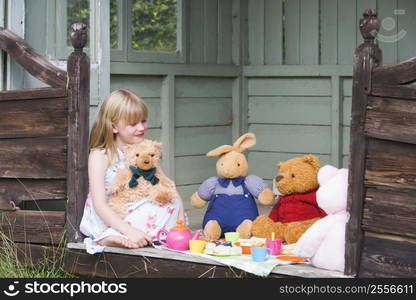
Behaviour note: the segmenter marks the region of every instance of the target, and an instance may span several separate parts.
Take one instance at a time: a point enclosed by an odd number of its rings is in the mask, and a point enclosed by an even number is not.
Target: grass
[[[65,245],[63,241],[57,246],[54,249],[53,253],[47,256],[46,253],[35,265],[31,260],[22,250],[17,247],[16,243],[0,231],[0,278],[74,278],[75,276],[65,271],[63,267],[64,263]]]

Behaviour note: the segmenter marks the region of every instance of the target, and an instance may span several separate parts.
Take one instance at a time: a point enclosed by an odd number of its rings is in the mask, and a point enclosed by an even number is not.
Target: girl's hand
[[[152,237],[139,230],[135,228],[131,227],[125,234],[132,242],[137,244],[140,247],[144,247],[151,244],[152,242]]]

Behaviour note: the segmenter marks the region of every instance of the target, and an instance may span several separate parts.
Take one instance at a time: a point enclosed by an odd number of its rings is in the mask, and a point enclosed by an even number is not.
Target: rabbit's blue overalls
[[[225,232],[233,232],[245,219],[254,220],[258,215],[258,209],[254,198],[245,185],[245,177],[241,177],[239,181],[244,193],[242,194],[234,194],[230,195],[226,194],[214,194],[211,198],[206,212],[203,221],[202,227],[204,228],[208,221],[215,220],[219,223],[222,233],[222,237]],[[219,182],[224,179],[218,178]]]

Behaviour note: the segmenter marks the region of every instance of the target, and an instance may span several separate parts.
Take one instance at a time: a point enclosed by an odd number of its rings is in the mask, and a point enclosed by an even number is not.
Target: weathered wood
[[[16,178],[63,179],[66,175],[66,137],[48,138],[40,138],[0,139],[0,177],[5,178]]]
[[[67,98],[52,98],[48,99],[44,99],[13,101],[0,101],[0,111],[2,112],[2,116],[0,119],[0,138],[30,137],[45,136],[66,136],[67,132]]]
[[[372,86],[371,90],[371,94],[375,96],[385,97],[389,97],[403,99],[412,100],[416,100],[416,89],[415,87],[410,85],[408,86],[394,85],[382,83],[373,83]]]
[[[8,202],[13,201],[17,206],[23,201],[53,200],[66,199],[66,180],[54,180],[32,179],[8,179],[0,178],[0,210],[7,208],[11,209]],[[5,203],[7,205],[1,205]]]
[[[399,189],[377,188],[367,188],[363,214],[363,226],[364,230],[407,236],[415,238],[416,236],[416,212],[415,192],[411,190]]]
[[[383,139],[416,144],[416,101],[399,100],[394,98],[384,98],[370,97],[368,103],[365,128],[367,136]]]
[[[364,194],[364,188],[362,184],[364,177],[366,142],[366,138],[364,134],[364,125],[367,102],[367,92],[371,89],[370,76],[372,69],[381,63],[381,52],[374,40],[374,32],[378,32],[380,27],[380,23],[374,10],[368,9],[363,14],[364,18],[360,20],[360,28],[364,41],[356,50],[354,54],[353,79],[353,94],[351,122],[350,153],[351,158],[349,165],[349,183],[347,204],[347,208],[350,213],[350,218],[347,224],[346,231],[346,251],[345,274],[350,275],[354,275],[358,273],[360,263],[362,235],[361,223]]]
[[[383,186],[400,189],[416,190],[416,145],[404,143],[400,143],[375,139],[369,139],[368,144],[368,149],[365,176],[365,184],[369,186]]]
[[[393,65],[381,66],[374,68],[372,76],[374,82],[380,83],[384,83],[390,85],[396,85],[408,83],[416,80],[416,58],[412,58],[398,64]]]
[[[43,211],[28,211],[19,210],[12,212],[8,212],[0,211],[0,230],[14,241],[28,243],[55,244],[59,244],[59,243],[63,237],[65,221],[65,212]]]
[[[0,101],[15,100],[32,100],[37,99],[54,98],[58,98],[65,97],[67,94],[66,88],[34,88],[32,89],[16,90],[0,91]]]
[[[416,260],[415,256],[416,250],[416,240],[410,239],[399,238],[392,236],[370,234],[366,234],[363,243],[364,246],[362,256],[359,277],[413,277],[416,273]]]
[[[90,67],[90,62],[89,58],[82,50],[86,43],[87,37],[87,26],[81,23],[77,23],[72,25],[71,39],[74,49],[68,59],[69,92],[68,111],[68,137],[67,176],[67,194],[68,198],[67,213],[67,237],[70,242],[82,240],[82,235],[79,231],[79,226],[82,216],[84,204],[88,193],[88,174],[87,169],[89,149],[88,148],[89,121]]]
[[[67,84],[67,74],[64,70],[57,68],[40,55],[20,37],[14,33],[0,26],[0,48],[5,51],[21,65],[26,70],[36,78],[45,83],[53,87],[65,87]]]

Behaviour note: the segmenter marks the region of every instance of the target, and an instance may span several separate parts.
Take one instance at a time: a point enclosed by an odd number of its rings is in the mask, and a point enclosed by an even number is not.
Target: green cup
[[[225,240],[230,242],[233,243],[237,242],[240,238],[240,236],[239,232],[226,232],[225,234],[224,232]]]

